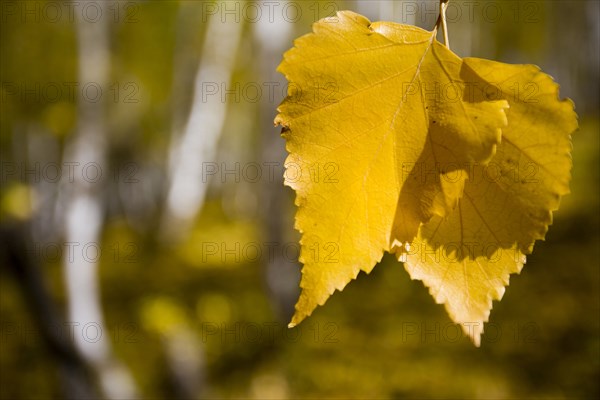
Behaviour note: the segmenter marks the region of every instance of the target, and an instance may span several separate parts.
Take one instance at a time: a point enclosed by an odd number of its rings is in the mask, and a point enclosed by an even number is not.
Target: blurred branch
[[[290,25],[279,20],[272,22],[262,18],[254,27],[254,37],[257,43],[258,51],[259,79],[263,82],[275,82],[281,87],[287,87],[284,78],[274,67],[280,62],[283,53],[290,45],[292,41],[292,30]],[[300,265],[296,262],[286,260],[282,252],[275,252],[273,257],[268,257],[265,263],[265,279],[272,305],[281,318],[287,323],[293,314],[295,302],[299,294],[298,285],[300,278]],[[261,208],[260,212],[263,234],[267,243],[276,243],[283,247],[290,226],[293,226],[293,217],[285,207],[288,193],[283,187],[283,175],[277,179],[263,179],[259,195]],[[276,112],[277,106],[283,99],[280,95],[271,101],[264,95],[259,110],[260,125],[261,157],[264,163],[276,163],[283,166],[286,157],[285,144],[281,137],[279,128],[275,129],[273,123]]]
[[[13,224],[0,226],[0,265],[4,266],[14,277],[28,305],[43,342],[58,362],[59,375],[62,381],[63,393],[66,399],[87,399],[98,398],[93,372],[87,363],[80,355],[69,340],[69,336],[61,334],[62,330],[55,328],[67,326],[59,313],[43,279],[43,275],[39,264],[27,249],[27,243],[31,243],[28,226]]]
[[[191,110],[183,134],[179,137],[174,131],[169,157],[169,171],[170,185],[167,196],[167,208],[161,231],[167,237],[172,239],[174,235],[183,236],[189,228],[193,218],[201,208],[207,191],[208,183],[202,176],[202,169],[206,162],[214,161],[216,155],[217,143],[225,122],[226,112],[225,89],[229,86],[242,33],[243,24],[228,19],[222,20],[220,14],[216,13],[209,16],[201,57],[196,76]]]
[[[102,185],[98,182],[93,182],[78,174],[71,185],[62,185],[61,196],[66,206],[64,216],[66,242],[82,246],[98,243],[103,223],[104,205],[102,199]],[[102,314],[98,282],[98,261],[87,258],[82,251],[74,251],[71,257],[64,257],[63,261],[69,310],[69,320],[80,324],[95,323],[100,332],[106,332]],[[88,165],[97,165],[102,175],[102,167],[106,165],[106,144],[105,105],[103,101],[92,101],[84,97],[83,94],[78,100],[78,131],[65,150],[66,161],[73,160]],[[110,62],[108,19],[104,18],[91,22],[80,16],[77,22],[77,31],[79,55],[78,79],[80,83],[92,82],[102,88],[107,86]],[[135,387],[129,373],[112,356],[108,336],[103,334],[96,342],[86,341],[85,335],[75,335],[75,344],[79,351],[98,372],[104,393],[108,398],[130,398],[135,396]]]

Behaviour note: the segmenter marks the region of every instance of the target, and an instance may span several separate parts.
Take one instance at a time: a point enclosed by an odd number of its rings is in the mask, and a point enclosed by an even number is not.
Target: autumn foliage
[[[301,171],[286,177],[286,184],[296,191],[296,228],[302,233],[300,261],[304,264],[301,285],[302,291],[291,326],[299,323],[336,290],[341,290],[362,271],[370,272],[386,251],[396,255],[413,279],[422,280],[438,303],[444,303],[450,316],[478,344],[494,300],[501,299],[511,273],[519,273],[536,240],[543,239],[562,195],[569,193],[571,136],[578,124],[571,100],[559,100],[557,84],[534,65],[512,65],[476,58],[460,58],[436,39],[437,29],[428,31],[412,26],[388,22],[372,22],[360,15],[347,10],[313,24],[313,32],[296,40],[293,48],[286,53],[279,69],[294,87],[281,105],[275,123],[282,126],[289,154],[286,163]],[[312,171],[326,165],[336,173],[329,179],[316,179]]]

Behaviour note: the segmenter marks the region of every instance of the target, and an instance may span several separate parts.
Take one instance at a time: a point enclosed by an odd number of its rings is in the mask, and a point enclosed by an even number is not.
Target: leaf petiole
[[[440,0],[439,15],[434,28],[434,32],[437,33],[437,30],[441,24],[443,33],[444,41],[445,46],[450,50],[448,31],[447,29],[446,12],[449,0]]]

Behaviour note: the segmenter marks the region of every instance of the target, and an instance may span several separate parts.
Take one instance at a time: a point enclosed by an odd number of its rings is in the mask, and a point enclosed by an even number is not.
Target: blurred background
[[[272,121],[288,87],[276,68],[295,37],[310,32],[312,22],[346,8],[376,19],[433,28],[437,17],[438,1],[82,1],[74,2],[40,1],[2,1],[1,5],[1,166],[0,395],[1,399],[92,398],[121,399],[196,398],[599,398],[599,296],[599,82],[600,10],[598,1],[451,1],[448,11],[450,43],[458,55],[488,58],[504,62],[537,64],[561,84],[561,96],[574,99],[581,129],[574,134],[572,194],[564,198],[545,242],[538,242],[521,275],[513,277],[502,302],[496,302],[480,348],[474,347],[420,283],[411,281],[400,263],[387,255],[368,278],[362,274],[297,328],[286,328],[299,292],[298,233],[293,230],[293,191],[283,186],[284,143]]]

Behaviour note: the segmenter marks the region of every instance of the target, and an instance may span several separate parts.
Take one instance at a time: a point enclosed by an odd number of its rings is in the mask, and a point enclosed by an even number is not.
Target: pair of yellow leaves
[[[280,105],[275,123],[281,125],[289,154],[286,163],[286,184],[296,191],[296,228],[301,232],[302,292],[290,326],[297,325],[336,290],[341,290],[362,271],[369,273],[386,251],[396,254],[413,279],[422,280],[438,303],[444,303],[450,316],[478,346],[484,323],[488,320],[493,300],[502,298],[511,273],[519,273],[536,239],[543,239],[562,195],[569,193],[571,134],[578,126],[571,100],[558,101],[558,84],[533,65],[511,65],[475,58],[460,58],[435,39],[435,32],[396,23],[370,21],[360,15],[346,11],[313,24],[314,32],[295,40],[295,47],[286,52],[279,69],[289,81],[288,97]]]

